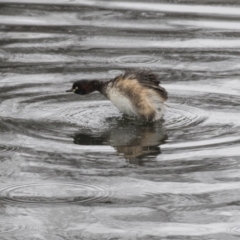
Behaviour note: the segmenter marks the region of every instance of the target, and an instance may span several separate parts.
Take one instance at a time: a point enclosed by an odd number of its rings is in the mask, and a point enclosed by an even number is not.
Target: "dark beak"
[[[73,92],[73,89],[68,89],[70,90],[66,90],[66,92]]]

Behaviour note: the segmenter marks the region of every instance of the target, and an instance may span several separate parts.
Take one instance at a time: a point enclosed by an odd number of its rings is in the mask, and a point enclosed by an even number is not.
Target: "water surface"
[[[48,240],[97,239],[171,239],[175,240],[230,239],[239,239],[240,231],[240,85],[240,6],[238,1],[206,0],[197,2],[192,0],[166,1],[105,1],[67,0],[46,1],[20,0],[0,0],[0,87],[0,133],[0,157],[1,161],[0,174],[0,239]],[[162,84],[169,92],[166,115],[162,121],[150,124],[123,118],[122,114],[107,100],[98,93],[82,96],[64,93],[76,79],[95,79],[108,80],[123,72],[127,68],[150,68],[161,76]]]

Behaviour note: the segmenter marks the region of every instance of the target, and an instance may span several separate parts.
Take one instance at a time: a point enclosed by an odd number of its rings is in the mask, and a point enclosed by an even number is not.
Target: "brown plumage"
[[[152,89],[157,91],[164,100],[166,100],[168,99],[168,95],[166,90],[158,84],[160,84],[161,83],[158,75],[149,70],[129,70],[128,72],[127,70],[123,76],[123,78],[128,79],[135,79],[142,85],[149,88],[153,88]]]
[[[103,82],[96,80],[89,81],[83,80],[78,81],[74,83],[72,89],[68,90],[77,94],[87,94],[94,91],[98,91],[111,100],[114,105],[121,111],[127,115],[136,116],[145,120],[150,121],[154,121],[160,119],[164,113],[164,107],[163,103],[168,99],[168,95],[165,89],[159,85],[160,81],[159,76],[149,70],[128,70],[123,74],[107,82]]]

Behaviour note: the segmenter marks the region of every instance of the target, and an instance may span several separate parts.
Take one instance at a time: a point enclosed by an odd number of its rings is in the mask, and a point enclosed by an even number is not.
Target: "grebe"
[[[168,99],[168,94],[166,90],[160,86],[160,80],[158,75],[149,70],[127,70],[124,74],[120,75],[109,81],[89,80],[81,80],[74,82],[72,88],[65,92],[72,92],[76,94],[84,95],[96,91],[98,91],[111,101],[115,107],[116,107],[122,112],[127,115],[137,117],[147,121],[155,121],[161,119],[164,113],[164,102]]]

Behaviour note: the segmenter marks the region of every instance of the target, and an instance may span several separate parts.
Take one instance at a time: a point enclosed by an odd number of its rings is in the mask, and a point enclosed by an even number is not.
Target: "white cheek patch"
[[[78,88],[77,86],[74,90],[73,88],[73,92],[75,92]]]

